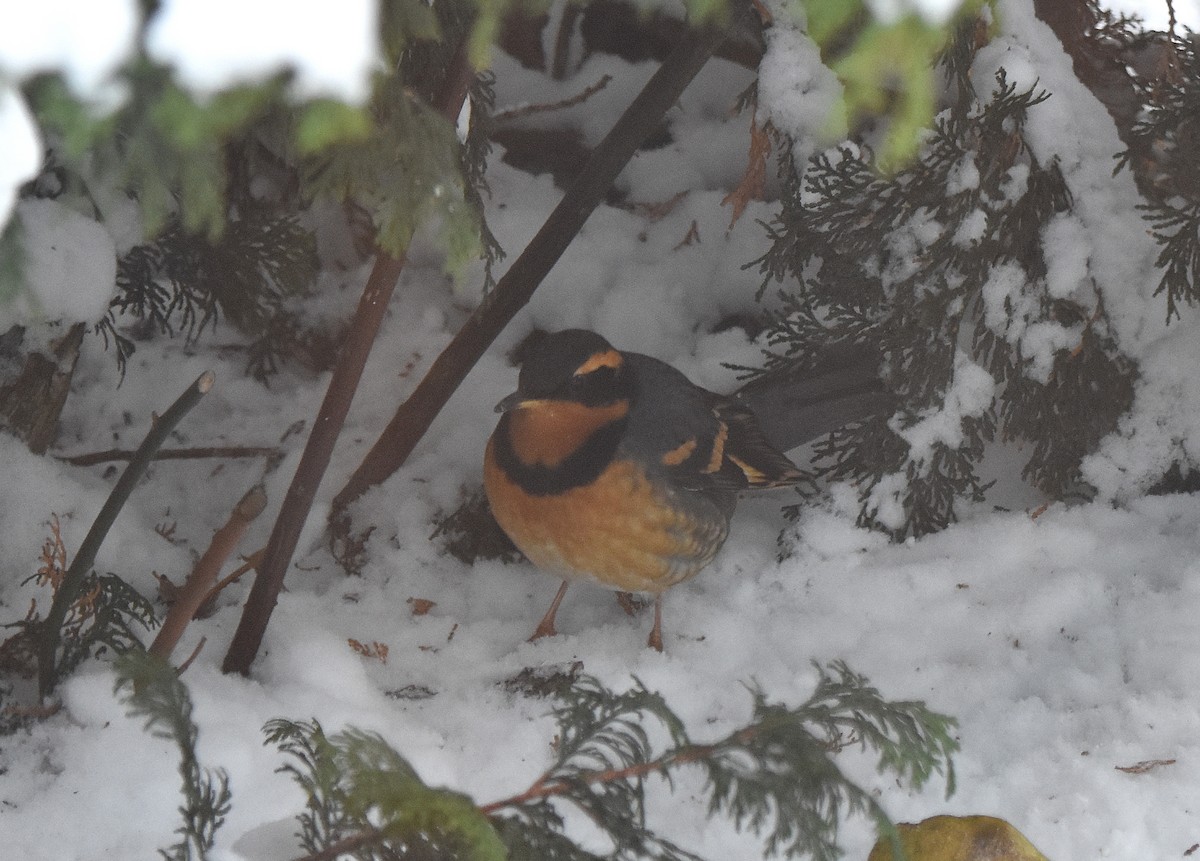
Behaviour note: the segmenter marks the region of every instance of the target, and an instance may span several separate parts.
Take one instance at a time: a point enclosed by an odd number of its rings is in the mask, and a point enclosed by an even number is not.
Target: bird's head
[[[518,409],[531,409],[558,404],[577,404],[586,407],[607,407],[623,402],[627,404],[632,394],[632,379],[622,355],[601,336],[588,330],[570,329],[546,335],[535,345],[523,363],[519,375],[517,391],[500,402],[496,407],[497,413]]]

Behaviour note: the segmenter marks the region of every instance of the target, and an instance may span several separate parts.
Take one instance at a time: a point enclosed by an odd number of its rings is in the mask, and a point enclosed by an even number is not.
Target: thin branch
[[[597,93],[605,88],[612,81],[612,75],[604,74],[597,82],[587,87],[576,95],[556,102],[548,103],[527,104],[496,112],[492,117],[492,121],[496,124],[541,113],[557,111],[583,103]]]
[[[522,793],[481,806],[479,810],[487,816],[505,808],[516,807],[531,801],[562,795],[583,784],[607,783],[641,778],[679,766],[710,758],[719,750],[734,743],[744,744],[753,738],[757,730],[752,726],[721,743],[708,745],[685,745],[654,760],[621,768],[598,771],[586,771],[572,776],[571,780],[563,780],[540,778]]]
[[[61,636],[61,628],[69,608],[73,604],[109,530],[157,451],[173,429],[212,387],[216,377],[212,371],[205,371],[171,406],[163,415],[158,417],[113,489],[76,554],[57,591],[47,616],[40,625],[39,667],[39,696],[43,699],[51,693],[57,682],[57,654]]]
[[[386,480],[403,464],[454,391],[504,327],[527,302],[608,191],[613,181],[731,30],[710,27],[700,31],[689,31],[594,151],[592,157],[535,236],[433,364],[425,377],[399,409],[353,475],[334,498],[331,519],[340,518],[346,507],[368,489]]]
[[[249,526],[266,508],[267,496],[262,487],[258,486],[246,493],[234,508],[226,524],[215,533],[210,544],[179,591],[148,651],[152,655],[167,660],[198,609],[209,595],[227,558],[233,553]]]
[[[152,460],[208,459],[213,458],[230,459],[280,456],[283,452],[278,447],[264,446],[216,446],[214,447],[164,448],[154,453]],[[108,462],[132,460],[136,452],[122,449],[109,449],[109,450],[73,455],[55,455],[57,460],[77,466],[90,466]]]
[[[202,601],[201,605],[214,601],[221,591],[238,580],[249,571],[258,567],[265,555],[266,548],[263,547],[246,557],[244,563],[214,585]]]
[[[385,833],[376,829],[358,832],[331,844],[321,851],[298,857],[293,861],[334,861],[344,854],[350,853],[369,845],[383,842],[388,838]]]
[[[223,663],[223,671],[247,674],[256,655],[320,483],[324,475],[391,297],[406,259],[379,252],[363,293],[296,472],[283,502],[237,628]],[[457,120],[473,76],[464,42],[457,50],[438,101],[438,111],[452,123]]]
[[[187,670],[202,651],[207,642],[207,637],[202,636],[196,646],[188,657],[177,669],[177,674],[181,675]]]

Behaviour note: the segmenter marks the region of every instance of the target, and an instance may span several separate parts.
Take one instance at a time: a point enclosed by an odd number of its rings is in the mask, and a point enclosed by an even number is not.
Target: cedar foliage
[[[273,720],[265,728],[268,740],[291,758],[281,770],[293,778],[308,797],[297,836],[311,855],[338,850],[353,858],[536,859],[543,861],[593,861],[601,857],[577,845],[565,834],[565,805],[583,813],[612,843],[611,860],[702,861],[702,857],[658,835],[646,819],[646,779],[657,774],[670,783],[674,772],[689,766],[704,773],[708,810],[763,837],[764,856],[806,857],[826,861],[839,857],[838,828],[847,814],[869,815],[884,834],[891,834],[891,823],[875,798],[844,775],[831,753],[851,744],[878,755],[878,769],[917,789],[935,774],[945,774],[948,794],[953,791],[954,721],[915,702],[890,702],[842,663],[820,668],[814,693],[798,708],[772,702],[754,689],[752,721],[714,742],[696,743],[664,698],[640,685],[619,693],[584,675],[555,692],[556,738],[551,765],[530,787],[512,797],[478,806],[465,795],[425,785],[405,758],[376,735],[352,729],[330,736],[317,721]]]
[[[63,678],[89,658],[110,652],[119,655],[140,648],[140,635],[158,625],[153,604],[117,574],[91,571],[84,578],[75,598],[68,607],[60,629],[56,674]],[[17,630],[0,644],[0,674],[10,678],[31,678],[38,673],[38,639],[42,636],[44,619],[35,599],[24,619],[4,626]],[[39,559],[39,568],[22,585],[33,582],[47,590],[51,603],[58,594],[68,573],[68,556],[57,515],[52,515]],[[13,689],[13,684],[0,685],[0,700]],[[14,728],[6,723],[0,723],[0,730]]]
[[[998,437],[1029,442],[1023,477],[1055,499],[1089,491],[1080,481],[1079,464],[1131,405],[1135,368],[1114,343],[1098,292],[1075,290],[1070,296],[1052,295],[1047,286],[1046,226],[1072,209],[1072,199],[1055,160],[1037,160],[1025,141],[1024,126],[1031,112],[1052,109],[1053,95],[1035,87],[1021,90],[1000,71],[988,90],[977,89],[969,71],[984,28],[979,21],[963,21],[940,59],[948,102],[915,162],[891,176],[879,172],[868,149],[849,145],[816,156],[801,170],[787,154],[782,160],[782,213],[768,226],[771,248],[756,262],[768,283],[793,276],[800,286],[780,293],[780,309],[770,315],[767,370],[803,371],[830,343],[846,341],[876,344],[884,355],[883,379],[900,400],[897,412],[843,428],[816,446],[816,472],[829,480],[852,482],[860,500],[860,522],[901,537],[939,530],[954,520],[964,501],[980,501],[987,486],[976,471],[987,443]],[[924,422],[945,410],[960,434],[933,434],[931,443],[914,445]],[[966,403],[979,398],[985,373],[993,381],[990,403]]]
[[[232,797],[227,774],[223,769],[210,770],[200,765],[196,751],[199,730],[192,717],[193,704],[190,695],[171,665],[139,649],[125,653],[116,663],[116,680],[114,690],[129,709],[129,715],[144,718],[146,730],[158,737],[172,740],[179,749],[183,804],[179,809],[183,822],[176,830],[180,839],[168,849],[158,852],[165,861],[204,861],[214,844],[216,833],[230,810]]]
[[[1163,270],[1155,295],[1165,294],[1167,320],[1178,319],[1180,304],[1195,305],[1200,299],[1200,113],[1200,50],[1194,33],[1163,33],[1148,47],[1157,58],[1157,67],[1134,77],[1134,84],[1144,107],[1129,133],[1129,147],[1119,155],[1117,170],[1132,169],[1140,180],[1140,188],[1147,199],[1142,207],[1154,238],[1162,246],[1156,265]],[[1148,39],[1126,20],[1107,17],[1104,22],[1110,39],[1127,50],[1146,49]]]

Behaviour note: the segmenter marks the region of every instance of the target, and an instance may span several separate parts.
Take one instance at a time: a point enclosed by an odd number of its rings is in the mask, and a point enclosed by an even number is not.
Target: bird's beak
[[[506,397],[497,404],[494,412],[501,413],[507,412],[519,407],[526,399],[519,391],[513,393]]]

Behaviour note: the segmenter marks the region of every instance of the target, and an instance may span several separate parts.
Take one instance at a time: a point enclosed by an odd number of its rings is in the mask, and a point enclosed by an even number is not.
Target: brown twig
[[[572,97],[555,102],[524,105],[496,112],[492,117],[493,123],[500,123],[541,113],[565,109],[582,103],[606,87],[612,81],[612,75],[604,74],[599,80]]]
[[[208,641],[203,635],[192,652],[177,669],[177,674],[182,675],[190,666],[199,655]]]
[[[330,845],[321,851],[297,857],[294,861],[334,861],[344,854],[351,853],[370,844],[383,842],[388,836],[383,832],[376,829],[370,830],[357,832]]]
[[[178,593],[148,651],[152,655],[167,660],[198,609],[204,602],[217,579],[224,562],[236,548],[250,524],[266,508],[267,498],[262,487],[255,487],[242,497],[233,510],[226,524],[215,533],[209,546]]]
[[[533,239],[432,365],[422,381],[398,410],[355,472],[333,500],[331,519],[340,519],[346,507],[368,489],[387,479],[403,464],[455,390],[502,329],[528,301],[607,192],[616,177],[703,66],[730,30],[715,28],[690,32],[668,57],[595,150],[581,172]]]
[[[374,341],[405,263],[404,256],[396,257],[381,251],[377,255],[333,372],[324,398],[295,474],[281,507],[233,639],[223,662],[223,671],[247,674],[256,655],[320,483],[326,470]],[[474,75],[464,43],[457,49],[438,100],[438,111],[452,123],[457,120]]]
[[[687,745],[658,759],[621,768],[582,772],[567,780],[548,779],[547,774],[540,777],[526,790],[516,795],[480,806],[479,810],[487,816],[505,808],[515,807],[530,801],[564,794],[580,784],[608,783],[623,780],[636,779],[663,772],[670,768],[709,758],[718,750],[718,745]],[[755,733],[755,728],[751,727],[734,736],[734,742],[748,742]]]
[[[220,458],[229,459],[278,456],[283,453],[280,448],[268,446],[218,446],[214,447],[202,447],[161,449],[153,455],[153,460],[170,460]],[[56,455],[57,460],[77,466],[90,466],[102,463],[131,460],[136,452],[122,449],[109,449],[109,450],[73,455]]]
[[[263,547],[246,557],[244,563],[214,585],[203,600],[202,605],[213,602],[225,588],[238,580],[249,571],[258,567],[264,557],[266,548]]]

